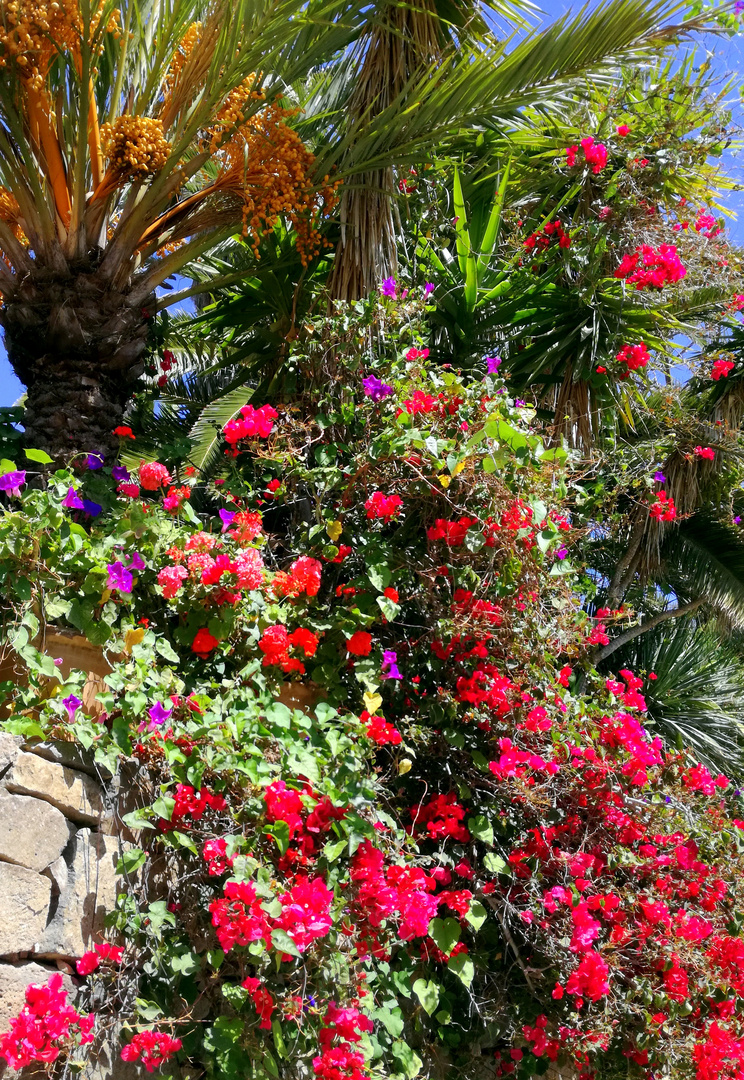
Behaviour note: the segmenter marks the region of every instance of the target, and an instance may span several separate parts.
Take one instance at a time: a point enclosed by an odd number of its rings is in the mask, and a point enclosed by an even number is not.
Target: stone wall
[[[26,745],[21,738],[0,733],[0,1034],[9,1028],[9,1020],[21,1010],[27,985],[44,981],[57,970],[64,972],[73,988],[74,962],[96,941],[102,941],[105,915],[114,908],[118,884],[116,870],[121,845],[114,833],[114,793],[107,780],[68,743]],[[0,1059],[0,1074],[13,1074]]]

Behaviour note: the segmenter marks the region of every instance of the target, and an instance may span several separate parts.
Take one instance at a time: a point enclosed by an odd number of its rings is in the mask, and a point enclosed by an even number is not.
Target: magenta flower
[[[145,563],[141,555],[136,551],[131,554],[129,567],[130,569],[141,570],[145,569]]]
[[[383,281],[381,288],[381,295],[389,298],[396,299],[397,292],[396,291],[396,279],[393,277],[389,277]]]
[[[127,594],[131,593],[133,585],[133,577],[131,571],[127,569],[124,563],[120,561],[115,562],[107,565],[108,577],[107,588]]]
[[[495,374],[497,371],[502,361],[500,357],[497,356],[493,357],[485,357],[487,365],[487,374]]]
[[[0,491],[5,491],[11,496],[16,497],[20,497],[20,487],[26,483],[26,471],[11,471],[0,476]]]
[[[384,383],[377,377],[371,375],[363,379],[363,386],[365,395],[371,398],[373,402],[378,403],[386,397],[394,393],[392,386]]]
[[[383,651],[382,670],[382,678],[387,679],[399,680],[403,678],[397,666],[397,655],[395,651],[389,650]]]
[[[666,483],[666,478],[662,471],[659,470],[655,472],[653,477],[654,481],[661,483]]]
[[[61,701],[67,711],[70,723],[74,721],[75,714],[77,710],[82,704],[82,700],[74,695],[70,695]]]
[[[63,501],[63,506],[69,509],[83,509],[83,501],[74,489],[73,487],[69,487],[66,495]]]
[[[158,701],[147,711],[150,719],[148,730],[152,731],[157,727],[162,726],[169,718],[173,711],[173,707],[167,708]]]
[[[226,532],[229,528],[237,514],[237,512],[229,511],[225,509],[220,509],[219,516],[222,522],[222,533]]]
[[[434,292],[435,288],[435,284],[430,282],[424,284],[424,297],[428,297]]]

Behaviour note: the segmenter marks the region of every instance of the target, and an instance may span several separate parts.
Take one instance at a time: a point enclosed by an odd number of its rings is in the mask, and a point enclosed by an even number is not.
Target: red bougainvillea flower
[[[256,409],[251,405],[244,406],[240,411],[240,416],[228,421],[223,430],[226,441],[232,446],[244,439],[258,436],[266,439],[270,435],[273,428],[273,422],[278,416],[277,411],[271,406],[267,404]]]
[[[353,655],[363,657],[369,656],[372,649],[372,635],[364,631],[357,631],[347,640],[346,647],[347,651]]]
[[[397,495],[387,496],[381,491],[376,491],[365,501],[365,507],[368,519],[380,519],[387,523],[397,516],[403,505],[401,497]]]
[[[370,740],[378,745],[399,745],[402,741],[401,733],[391,724],[385,721],[383,717],[371,714],[365,709],[361,714],[360,718],[366,729],[366,735]]]
[[[181,1040],[173,1037],[166,1033],[152,1030],[137,1033],[131,1042],[121,1050],[121,1058],[125,1061],[134,1061],[141,1060],[147,1071],[151,1073],[163,1063],[171,1058],[182,1046]]]
[[[712,461],[715,457],[715,451],[710,447],[703,447],[699,445],[694,448],[694,454],[699,458]]]
[[[67,994],[63,987],[63,976],[59,972],[50,978],[46,985],[33,984],[25,990],[25,1005],[18,1016],[10,1020],[10,1031],[0,1036],[0,1058],[4,1058],[13,1069],[19,1070],[36,1062],[50,1063],[57,1060],[64,1045],[90,1043],[93,1039],[94,1015],[82,1016],[68,1003]]]
[[[719,359],[714,362],[711,371],[711,377],[714,381],[718,381],[723,377],[727,377],[734,368],[736,364],[732,361],[728,361],[724,359]]]
[[[263,986],[258,978],[249,976],[244,979],[241,985],[250,995],[261,1021],[260,1028],[266,1030],[271,1030],[271,1017],[275,1007],[274,1000],[267,988]]]
[[[676,509],[673,498],[664,491],[659,491],[656,496],[656,501],[650,506],[650,514],[653,519],[657,521],[673,521],[676,517]]]
[[[607,964],[598,952],[591,950],[585,954],[578,967],[570,976],[566,985],[566,989],[569,994],[585,997],[592,1001],[597,1001],[603,996],[609,993],[609,969]]]
[[[218,646],[219,642],[211,633],[207,628],[201,628],[197,633],[192,644],[192,651],[203,658],[206,657]]]
[[[648,365],[649,359],[649,354],[643,341],[634,346],[629,344],[624,345],[620,351],[616,356],[616,360],[621,363],[627,365],[628,370],[638,370]]]
[[[283,907],[281,914],[276,920],[276,926],[286,931],[293,940],[298,950],[303,953],[312,942],[318,938],[326,936],[331,928],[332,922],[329,912],[334,893],[326,887],[321,877],[312,879],[298,875],[296,883],[291,890],[280,897]]]
[[[645,244],[637,248],[634,253],[625,255],[614,274],[615,278],[626,279],[629,284],[635,284],[637,290],[648,288],[662,289],[666,284],[677,282],[686,276],[686,269],[681,262],[675,246],[663,244],[657,249]]]
[[[159,462],[147,462],[141,461],[139,469],[139,481],[142,488],[148,491],[156,491],[162,486],[171,484],[171,477],[167,468]]]
[[[616,127],[616,131],[619,137],[623,137],[627,136],[630,132],[630,127],[626,124],[621,124]]]

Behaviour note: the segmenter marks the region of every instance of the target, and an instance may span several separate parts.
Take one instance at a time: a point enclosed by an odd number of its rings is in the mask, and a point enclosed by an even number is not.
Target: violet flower
[[[389,277],[383,281],[380,291],[383,296],[395,299],[397,295],[396,288],[396,279],[393,277]]]
[[[136,551],[131,554],[130,561],[130,569],[141,570],[145,569],[145,563],[141,555]]]
[[[127,594],[131,593],[133,586],[133,577],[131,571],[125,567],[124,563],[120,561],[115,562],[107,565],[108,575],[107,588]]]
[[[435,288],[435,284],[430,282],[426,282],[424,286],[424,297],[428,297],[434,292]]]
[[[86,463],[89,470],[97,470],[103,467],[104,463],[104,459],[102,455],[96,453],[92,453],[87,455]]]
[[[69,695],[68,697],[62,700],[62,704],[67,711],[70,723],[74,721],[75,714],[77,710],[82,704],[82,700],[74,695]]]
[[[150,731],[155,730],[156,727],[161,726],[169,719],[173,711],[173,707],[167,708],[162,705],[158,700],[148,711],[150,722],[148,728]]]
[[[126,467],[122,465],[116,465],[112,467],[111,474],[113,479],[120,483],[128,482],[131,479],[131,475]]]
[[[83,501],[74,489],[74,488],[70,486],[63,501],[63,506],[69,509],[83,509]]]
[[[662,483],[666,483],[666,478],[662,471],[658,470],[654,474],[653,479],[657,482]]]
[[[0,476],[0,491],[5,491],[11,496],[16,497],[20,497],[20,487],[26,483],[26,471],[11,471]]]
[[[568,554],[566,546],[562,546],[562,547],[558,549],[556,553],[556,557],[560,560],[564,560]]]
[[[497,356],[492,357],[488,356],[485,358],[487,365],[487,374],[495,374],[497,371],[502,361],[501,357]]]
[[[394,393],[392,386],[384,383],[377,377],[370,375],[363,379],[363,386],[365,395],[371,398],[373,402],[378,403],[388,396]]]
[[[383,651],[382,670],[382,679],[388,679],[399,680],[403,678],[397,666],[397,655],[395,651],[389,650]]]
[[[82,499],[82,508],[85,513],[92,517],[97,517],[101,513],[103,508],[102,505],[87,499]]]
[[[236,512],[229,511],[225,509],[220,509],[219,516],[222,522],[222,533],[224,533],[228,530],[237,514],[237,510]]]

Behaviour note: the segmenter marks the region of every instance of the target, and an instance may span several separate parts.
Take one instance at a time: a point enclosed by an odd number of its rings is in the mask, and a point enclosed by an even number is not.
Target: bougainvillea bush
[[[600,680],[586,658],[607,636],[608,611],[586,618],[571,554],[579,532],[566,513],[565,452],[545,447],[533,430],[534,412],[512,397],[493,356],[464,376],[431,366],[416,329],[421,297],[401,306],[383,296],[373,338],[350,318],[329,352],[322,328],[313,346],[328,360],[320,387],[291,404],[250,400],[221,433],[226,467],[206,485],[188,464],[107,465],[94,455],[44,476],[44,454],[3,463],[5,512],[0,520],[0,570],[5,588],[5,636],[28,670],[24,685],[6,687],[7,731],[75,741],[133,786],[121,870],[127,882],[103,940],[77,962],[79,997],[71,1003],[57,981],[35,991],[0,1043],[0,1053],[12,1066],[79,1059],[96,1033],[116,1034],[122,1059],[169,1075],[340,1080],[438,1075],[531,1077],[556,1062],[585,1076],[691,1077],[718,1080],[744,1076],[743,806],[734,785],[678,751],[671,753],[644,729],[644,690],[653,673],[624,671]],[[53,657],[39,651],[42,629],[73,629],[104,649],[113,667],[94,710],[83,707],[84,672],[59,685]],[[127,462],[138,460],[129,429],[120,429]]]

